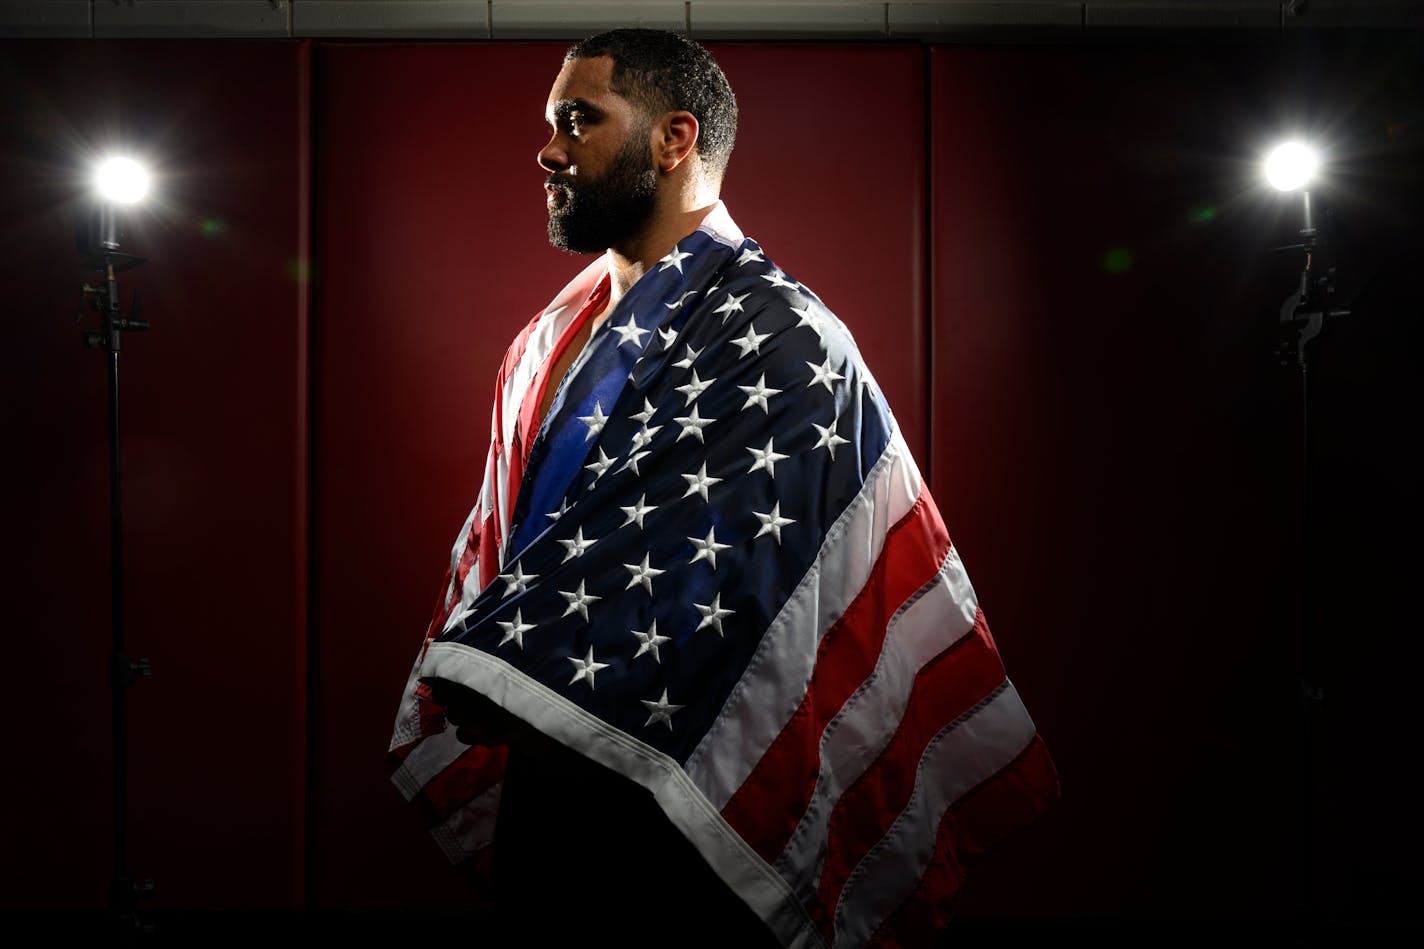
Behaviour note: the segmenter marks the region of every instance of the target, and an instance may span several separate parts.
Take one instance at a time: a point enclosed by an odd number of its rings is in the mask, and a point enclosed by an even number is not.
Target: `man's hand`
[[[445,710],[446,719],[456,727],[456,739],[463,743],[488,747],[509,744],[527,729],[522,722],[485,697],[464,686],[449,680],[433,678],[425,680],[431,691],[432,699]]]

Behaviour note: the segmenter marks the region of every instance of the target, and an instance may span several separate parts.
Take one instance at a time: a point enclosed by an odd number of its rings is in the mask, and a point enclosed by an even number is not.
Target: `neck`
[[[610,249],[610,301],[605,313],[611,311],[621,297],[646,273],[653,269],[661,259],[667,255],[681,239],[695,231],[716,202],[715,195],[703,205],[688,207],[669,214],[657,215],[648,228],[623,245]]]

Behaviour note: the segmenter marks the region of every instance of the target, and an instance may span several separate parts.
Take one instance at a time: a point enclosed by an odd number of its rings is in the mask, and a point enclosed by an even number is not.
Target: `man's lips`
[[[546,192],[546,204],[551,207],[558,207],[568,202],[571,192],[567,185],[554,182],[546,181],[544,188]]]

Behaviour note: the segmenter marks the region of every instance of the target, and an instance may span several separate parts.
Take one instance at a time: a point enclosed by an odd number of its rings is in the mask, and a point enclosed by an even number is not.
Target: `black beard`
[[[561,190],[565,196],[562,206],[549,208],[548,233],[550,242],[555,248],[580,253],[598,253],[621,244],[641,231],[654,213],[656,192],[656,173],[647,144],[647,134],[630,136],[603,176],[588,181],[556,174],[548,176],[547,183]]]

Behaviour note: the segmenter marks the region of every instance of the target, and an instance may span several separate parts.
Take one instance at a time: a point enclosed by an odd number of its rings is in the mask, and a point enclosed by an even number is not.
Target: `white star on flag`
[[[679,299],[674,302],[664,304],[666,308],[674,311],[682,306],[689,297],[695,295],[696,291],[686,291]]]
[[[515,616],[512,622],[495,621],[497,625],[504,631],[504,636],[497,645],[501,646],[508,642],[513,641],[521,650],[523,646],[522,638],[524,633],[535,628],[535,624],[526,624],[522,622],[521,610],[517,609]]]
[[[667,689],[664,687],[661,698],[657,701],[640,700],[650,711],[650,716],[645,723],[645,727],[661,722],[666,724],[669,731],[673,730],[671,719],[672,714],[685,707],[681,705],[669,704]]]
[[[645,397],[643,410],[630,416],[631,420],[645,425],[649,421],[656,411],[649,401]]]
[[[734,615],[734,611],[720,608],[720,592],[714,596],[711,604],[707,605],[694,603],[695,607],[704,615],[695,632],[708,627],[715,629],[719,636],[724,636],[722,621],[724,617]]]
[[[581,579],[575,591],[557,591],[569,601],[569,606],[561,617],[570,615],[576,612],[580,614],[584,620],[588,621],[588,605],[601,599],[601,597],[585,593],[585,582]]]
[[[608,663],[601,663],[594,660],[592,644],[590,645],[585,659],[580,659],[576,657],[568,657],[569,661],[574,664],[576,671],[568,685],[574,684],[583,679],[587,679],[592,690],[595,685],[594,677],[597,671],[608,667]]]
[[[770,333],[758,334],[749,323],[746,334],[739,338],[731,340],[732,345],[737,346],[741,351],[739,358],[743,358],[752,353],[759,353],[759,347],[762,342],[769,338]]]
[[[651,453],[650,450],[635,451],[624,463],[618,470],[620,472],[624,470],[630,469],[637,475],[641,474],[638,467],[639,462],[645,457]]]
[[[796,289],[797,285],[786,280],[784,272],[778,269],[767,275],[762,275],[762,279],[768,280],[773,287],[786,287]]]
[[[645,554],[641,564],[624,564],[623,566],[631,572],[632,576],[625,589],[629,589],[636,585],[641,584],[650,596],[652,592],[652,580],[667,571],[661,569],[651,568],[649,564],[650,554]]]
[[[584,422],[588,427],[588,431],[585,438],[586,441],[600,433],[606,422],[608,416],[603,413],[600,402],[596,401],[592,416],[578,417],[578,420]]]
[[[682,267],[682,261],[693,255],[688,252],[682,252],[675,246],[673,250],[659,261],[662,265],[659,270],[665,270],[671,267],[677,269],[679,273],[683,272]]]
[[[662,339],[664,350],[676,340],[677,335],[676,331],[669,329],[658,329],[658,335]]]
[[[822,447],[826,447],[832,460],[834,460],[836,445],[849,444],[849,440],[841,437],[835,433],[835,422],[830,426],[824,427],[812,422],[812,427],[816,429],[820,436],[820,440],[813,446],[812,450]]]
[[[741,253],[736,263],[739,267],[751,262],[764,261],[763,257],[757,250],[750,248],[746,248]]]
[[[753,515],[761,521],[762,525],[754,539],[769,533],[773,535],[779,546],[781,542],[781,528],[797,522],[793,519],[781,517],[779,513],[779,501],[774,504],[770,514],[765,514],[753,511]]]
[[[748,398],[741,408],[745,409],[758,404],[765,412],[769,414],[768,400],[770,396],[781,393],[782,390],[766,386],[765,373],[763,373],[755,386],[737,386],[742,391],[748,394]]]
[[[634,506],[626,506],[619,508],[627,515],[627,519],[620,527],[635,522],[640,529],[644,527],[643,519],[646,514],[655,510],[657,506],[647,505],[645,492]]]
[[[828,327],[823,317],[819,314],[814,312],[813,305],[809,301],[806,307],[800,308],[793,306],[789,308],[801,318],[793,328],[798,328],[802,326],[807,326],[816,334],[820,348],[825,352],[826,348],[824,334]]]
[[[715,526],[710,528],[705,540],[694,537],[686,538],[698,549],[689,562],[694,563],[705,558],[715,571],[716,565],[716,555],[718,551],[730,549],[730,545],[716,542],[715,537]]]
[[[686,345],[686,354],[684,358],[672,364],[675,368],[691,368],[693,364],[700,354],[702,350],[693,349],[690,345]]]
[[[600,447],[598,450],[599,460],[584,466],[584,470],[593,471],[595,482],[610,467],[615,459],[608,457]]]
[[[719,307],[713,310],[713,314],[721,313],[724,314],[723,319],[724,324],[733,312],[743,312],[742,301],[746,299],[749,293],[738,296],[729,294],[727,300]]]
[[[646,424],[636,433],[632,436],[632,446],[635,451],[642,449],[650,442],[651,442],[656,434],[664,426],[657,426],[650,428]]]
[[[715,382],[715,378],[704,381],[699,378],[697,371],[692,369],[692,382],[682,386],[676,387],[676,391],[684,393],[686,399],[685,406],[692,403],[698,396]]]
[[[502,578],[507,585],[501,599],[506,598],[515,592],[522,593],[527,589],[530,581],[537,579],[538,575],[523,573],[521,564],[516,563],[511,574]]]
[[[646,653],[650,653],[660,665],[660,657],[659,648],[660,644],[670,641],[670,637],[657,634],[656,628],[656,619],[654,619],[647,632],[632,630],[632,634],[638,639],[640,646],[633,658],[635,659]]]
[[[595,539],[584,540],[581,527],[576,530],[575,538],[571,540],[559,539],[558,543],[565,546],[567,552],[561,563],[582,555],[584,551],[596,543]]]
[[[806,364],[813,370],[813,377],[807,384],[808,388],[818,384],[823,384],[828,392],[835,393],[831,385],[832,381],[844,379],[843,375],[835,372],[830,368],[831,358],[829,354],[821,366],[806,360]]]
[[[561,501],[559,511],[549,512],[545,515],[552,520],[557,521],[563,514],[567,513],[568,508],[567,499]]]
[[[698,408],[694,403],[691,414],[687,416],[674,418],[674,422],[682,426],[682,431],[679,435],[677,441],[690,435],[695,437],[700,441],[704,441],[703,429],[717,420],[713,418],[701,418],[698,412]]]
[[[788,455],[775,452],[773,446],[774,438],[769,438],[765,448],[760,450],[749,447],[745,450],[750,452],[755,459],[747,473],[749,474],[763,468],[774,478],[774,465],[777,461],[787,459]]]
[[[649,330],[643,329],[637,325],[631,313],[627,323],[621,326],[612,325],[610,330],[620,336],[619,346],[631,342],[636,347],[641,347],[642,343],[641,337],[648,334]]]
[[[708,501],[708,489],[711,485],[719,482],[724,479],[708,477],[706,473],[706,462],[703,462],[700,470],[696,475],[690,474],[681,474],[683,478],[689,482],[689,488],[682,497],[686,497],[696,493],[700,494],[704,501]]]

